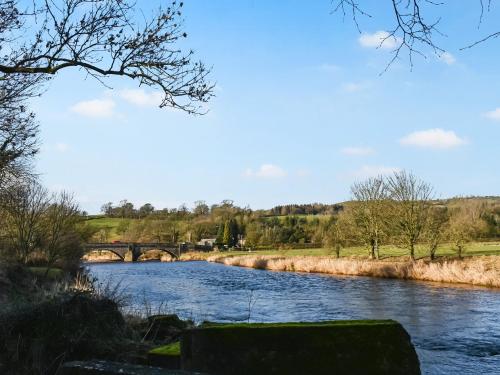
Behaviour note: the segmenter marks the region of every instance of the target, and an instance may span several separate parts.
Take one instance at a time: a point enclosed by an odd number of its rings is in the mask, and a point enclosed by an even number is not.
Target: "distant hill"
[[[350,204],[352,201],[346,201],[332,204],[315,203],[305,204],[297,204],[279,205],[267,210],[261,210],[265,215],[274,216],[301,215],[329,215],[338,213],[346,205]],[[453,208],[467,203],[482,204],[489,208],[496,208],[500,209],[500,196],[467,196],[463,197],[456,197],[433,200],[433,204],[441,204]]]

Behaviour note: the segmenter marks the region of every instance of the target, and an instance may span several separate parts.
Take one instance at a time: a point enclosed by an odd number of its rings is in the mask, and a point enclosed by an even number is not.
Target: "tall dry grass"
[[[375,277],[407,279],[451,283],[462,283],[492,287],[500,287],[500,256],[477,256],[461,260],[457,259],[452,260],[430,261],[420,260],[415,262],[407,261],[377,261],[353,259],[336,259],[328,257],[299,256],[291,257],[247,255],[243,256],[230,256],[216,255],[207,258],[207,261],[221,263],[227,265],[279,271],[309,272],[342,275],[369,276]]]

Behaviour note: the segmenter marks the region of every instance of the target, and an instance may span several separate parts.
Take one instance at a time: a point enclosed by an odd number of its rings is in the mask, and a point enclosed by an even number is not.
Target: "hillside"
[[[318,233],[329,221],[332,215],[336,215],[354,203],[349,201],[333,204],[296,204],[274,207],[268,210],[259,210],[255,211],[238,207],[227,203],[215,205],[201,213],[197,213],[196,209],[153,210],[139,218],[140,211],[130,207],[123,217],[112,217],[104,215],[89,216],[85,222],[95,234],[93,240],[102,242],[115,241],[137,241],[141,240],[170,242],[179,240],[193,242],[205,238],[214,238],[222,235],[223,226],[226,221],[233,220],[237,228],[234,236],[251,237],[255,231],[265,232],[270,238],[269,243],[321,243]],[[434,200],[433,206],[445,206],[452,212],[459,210],[471,211],[471,215],[480,215],[483,227],[480,239],[500,239],[500,197],[463,197]]]

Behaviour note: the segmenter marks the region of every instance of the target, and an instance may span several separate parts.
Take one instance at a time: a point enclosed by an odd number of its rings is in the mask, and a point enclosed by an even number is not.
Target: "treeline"
[[[189,208],[184,204],[176,208],[168,208],[156,209],[151,203],[146,203],[139,207],[135,207],[134,204],[125,199],[115,205],[113,202],[108,202],[101,206],[101,212],[108,217],[121,218],[145,218],[152,215],[158,218],[176,215],[180,217],[184,217],[192,214],[195,216],[208,215],[222,207],[234,206],[233,200],[224,200],[219,204],[207,205],[205,201],[196,201],[193,208]],[[255,211],[260,216],[279,216],[302,215],[333,215],[342,210],[343,204],[328,204],[314,203],[312,204],[293,204],[276,206],[268,210],[261,210]]]
[[[337,214],[342,208],[342,204],[328,204],[314,203],[312,204],[296,204],[282,205],[276,206],[269,210],[268,214],[271,216],[302,215],[330,215]]]
[[[458,198],[447,200],[436,200],[431,186],[409,173],[401,172],[386,178],[372,178],[352,186],[352,200],[343,204],[327,205],[315,204],[278,206],[270,210],[260,210],[254,211],[247,207],[239,207],[229,200],[209,206],[203,201],[197,201],[191,209],[184,205],[176,209],[156,209],[148,203],[136,209],[130,202],[123,200],[118,206],[108,203],[103,206],[105,216],[122,218],[114,232],[124,241],[193,242],[208,239],[220,247],[244,246],[252,248],[309,246],[313,245],[333,248],[338,254],[344,246],[365,245],[371,257],[377,258],[381,245],[395,245],[407,249],[410,256],[414,256],[415,246],[425,244],[429,249],[429,256],[434,257],[437,248],[444,242],[452,242],[460,255],[470,240],[500,239],[500,199]],[[93,239],[105,242],[110,239],[111,232],[110,228],[102,228]]]

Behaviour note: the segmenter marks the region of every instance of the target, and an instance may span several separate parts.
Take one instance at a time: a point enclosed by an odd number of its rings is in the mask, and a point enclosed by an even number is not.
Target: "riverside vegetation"
[[[353,200],[333,205],[316,204],[280,206],[267,211],[236,207],[231,200],[209,208],[203,201],[198,201],[192,211],[183,205],[178,209],[155,210],[152,205],[146,204],[138,209],[124,199],[118,206],[108,203],[103,206],[104,217],[89,219],[87,224],[97,229],[93,239],[102,241],[111,240],[130,241],[135,239],[148,242],[191,242],[212,238],[216,248],[224,253],[214,255],[202,254],[184,254],[181,260],[207,260],[232,265],[283,271],[317,272],[344,275],[358,275],[470,284],[496,287],[500,287],[500,198],[458,198],[447,200],[434,200],[432,187],[412,174],[402,171],[387,177],[378,177],[355,183],[351,188]],[[248,251],[259,250],[250,255]]]
[[[320,204],[279,206],[269,210],[252,210],[248,207],[237,207],[230,199],[210,207],[203,201],[198,201],[192,210],[183,205],[177,209],[156,209],[150,204],[146,204],[137,209],[125,199],[118,206],[107,202],[102,208],[103,216],[89,216],[86,224],[96,230],[92,240],[98,242],[122,241],[127,242],[196,242],[209,238],[220,250],[241,248],[256,250],[325,248],[339,258],[344,252],[351,253],[351,249],[366,249],[365,253],[372,259],[378,259],[382,256],[406,255],[413,259],[424,256],[433,259],[440,255],[455,255],[460,259],[468,250],[472,253],[495,254],[499,248],[485,246],[479,252],[475,243],[482,242],[498,243],[500,239],[500,197],[477,197],[434,200],[430,185],[403,171],[387,178],[379,177],[356,183],[351,187],[353,200],[331,205]],[[381,247],[392,250],[381,255]]]

